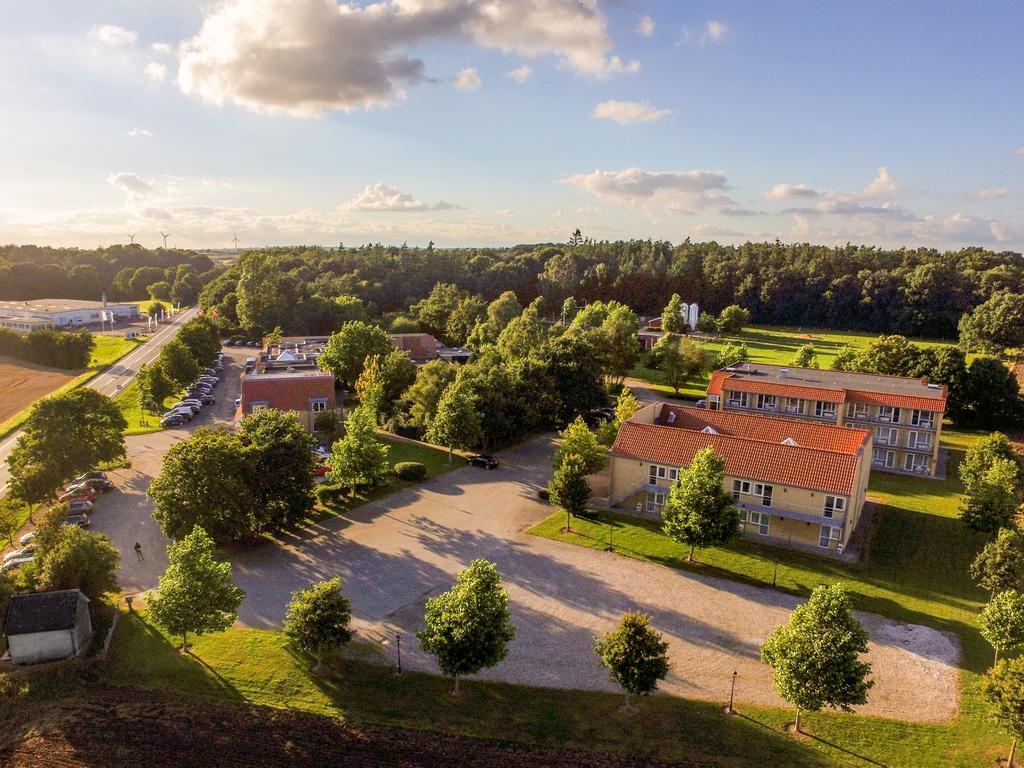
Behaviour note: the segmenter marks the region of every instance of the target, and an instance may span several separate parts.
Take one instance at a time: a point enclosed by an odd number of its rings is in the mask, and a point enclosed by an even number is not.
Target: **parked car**
[[[3,562],[9,562],[10,560],[32,556],[36,549],[35,545],[30,544],[19,549],[14,550],[4,555],[2,559]]]
[[[165,428],[179,426],[185,422],[185,418],[180,414],[172,413],[163,417],[160,422],[160,426]]]
[[[81,513],[67,515],[62,522],[63,525],[69,525],[67,526],[75,525],[84,528],[91,526],[91,521],[87,514]]]
[[[707,408],[707,400],[705,399],[701,399],[696,402],[696,407],[701,408]]]
[[[204,393],[198,398],[203,405],[211,405],[216,403],[216,397],[209,393]]]
[[[235,343],[234,341],[230,339],[225,339],[227,340],[222,340],[222,346],[227,347],[232,347],[236,344]]]
[[[90,488],[82,486],[78,488],[61,493],[57,498],[58,502],[64,503],[79,500],[93,501],[98,495],[96,491]]]
[[[204,395],[212,394],[212,388],[204,385],[191,387],[185,392],[190,397],[200,397]]]
[[[108,480],[107,476],[105,472],[95,470],[84,473],[73,479],[72,483],[75,484],[94,479],[99,479]]]
[[[190,397],[188,398],[183,398],[180,402],[185,405],[189,405],[201,408],[203,404],[199,398],[194,398]]]
[[[247,357],[245,363],[247,367],[254,366],[256,361],[255,357],[249,356],[251,357]]]
[[[0,566],[0,574],[14,570],[23,565],[34,561],[34,556],[27,557],[17,558],[3,562]]]
[[[99,493],[107,492],[113,488],[113,483],[109,480],[105,478],[91,478],[75,484],[89,487],[98,492]]]
[[[237,410],[241,405],[241,398],[236,398],[234,401],[234,406]]]
[[[191,414],[193,416],[199,413],[200,409],[200,405],[182,402],[177,402],[171,409],[175,411],[184,411],[187,409]]]
[[[75,500],[68,502],[68,514],[85,514],[92,511],[94,507],[93,502],[88,500]]]
[[[469,457],[468,461],[470,465],[488,469],[494,469],[499,466],[499,462],[494,456],[483,454],[474,454]]]
[[[19,539],[19,544],[22,546],[26,546],[37,537],[37,532],[34,530],[22,535]]]

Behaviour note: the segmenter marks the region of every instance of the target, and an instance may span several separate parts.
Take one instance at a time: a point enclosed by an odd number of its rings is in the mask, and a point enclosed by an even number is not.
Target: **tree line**
[[[47,329],[36,329],[24,336],[6,328],[0,328],[0,355],[45,366],[67,370],[81,369],[88,366],[95,343],[93,335],[86,329],[70,332]]]

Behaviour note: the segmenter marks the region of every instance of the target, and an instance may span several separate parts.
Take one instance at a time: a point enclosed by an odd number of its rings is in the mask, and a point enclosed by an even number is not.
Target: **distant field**
[[[36,401],[47,396],[70,390],[85,383],[140,344],[142,340],[128,339],[117,336],[95,335],[96,344],[91,356],[89,367],[83,371],[66,371],[8,358],[0,358],[0,392],[4,393],[0,401],[0,437],[21,426],[27,416],[29,407]]]
[[[710,341],[700,341],[708,363],[729,343],[743,343],[747,345],[750,361],[785,365],[790,363],[797,351],[802,345],[810,343],[814,345],[819,367],[828,369],[841,348],[847,345],[857,348],[866,348],[880,334],[864,332],[836,332],[818,329],[753,327],[736,336],[726,336]],[[629,376],[654,383],[658,389],[671,392],[671,388],[665,385],[662,372],[645,367],[646,354],[642,356]],[[710,375],[706,374],[680,388],[680,395],[699,399],[705,395]],[[913,340],[917,343],[927,346],[954,346],[954,342],[930,340]]]

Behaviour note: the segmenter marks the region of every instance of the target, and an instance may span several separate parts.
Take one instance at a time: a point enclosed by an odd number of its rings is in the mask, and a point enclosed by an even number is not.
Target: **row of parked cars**
[[[91,524],[90,516],[94,508],[99,495],[112,489],[113,485],[105,473],[94,469],[77,477],[57,495],[57,502],[68,505],[63,525],[74,525],[85,528]],[[36,548],[35,542],[36,532],[31,531],[20,537],[18,548],[4,555],[0,564],[0,572],[7,572],[34,561]]]
[[[200,377],[187,388],[184,398],[178,402],[166,413],[162,417],[160,423],[161,427],[170,427],[179,426],[190,420],[199,413],[202,407],[213,404],[217,401],[213,391],[221,379],[219,374],[223,371],[223,353],[219,353],[218,360],[214,366],[205,369]]]

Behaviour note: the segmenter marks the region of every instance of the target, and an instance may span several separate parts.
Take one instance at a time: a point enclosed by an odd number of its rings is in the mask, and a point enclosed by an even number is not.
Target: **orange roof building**
[[[776,415],[794,419],[869,429],[873,432],[872,468],[879,470],[941,478],[944,472],[939,444],[948,388],[922,379],[782,366],[744,361],[713,372],[707,391],[709,409]]]
[[[645,407],[622,425],[610,453],[609,503],[645,517],[659,519],[670,488],[700,449],[711,448],[725,460],[725,488],[736,500],[746,537],[834,554],[842,553],[857,526],[865,502],[873,436],[869,430],[689,407],[657,404]]]

